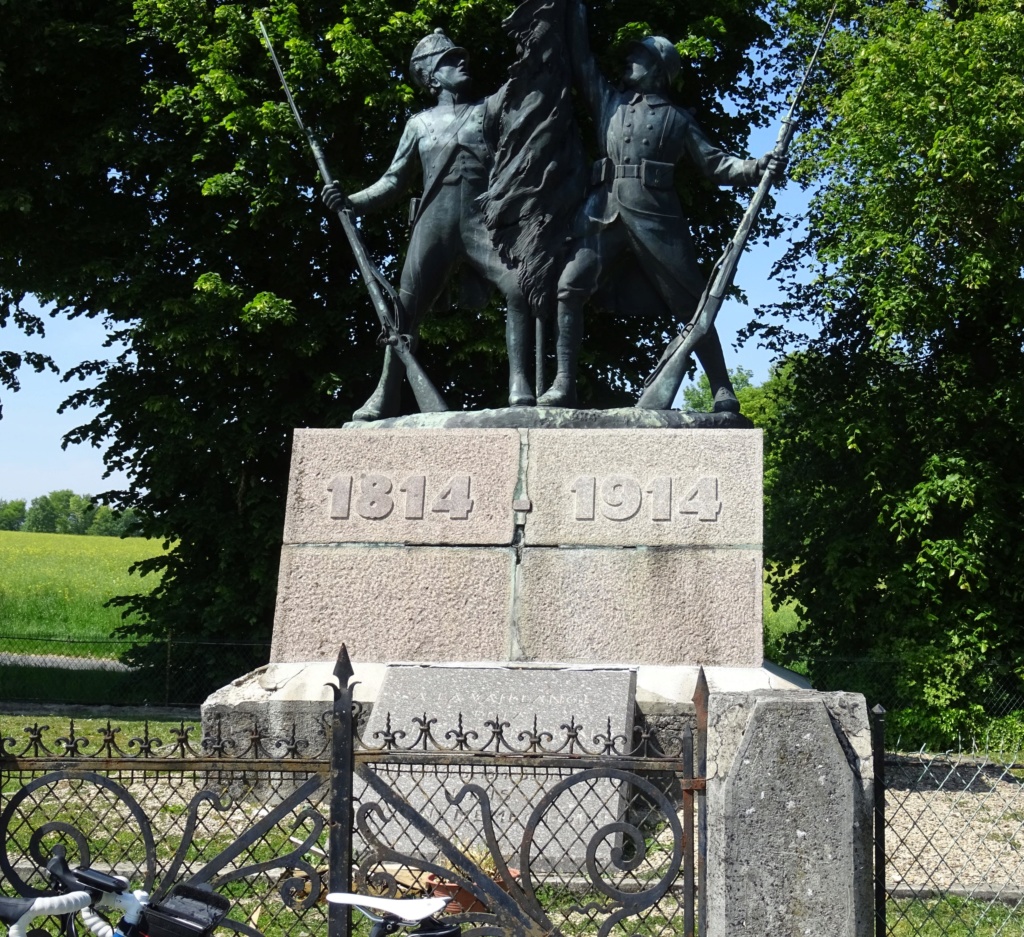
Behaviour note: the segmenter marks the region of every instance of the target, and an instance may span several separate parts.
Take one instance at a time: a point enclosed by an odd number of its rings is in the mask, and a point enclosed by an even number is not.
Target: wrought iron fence
[[[443,732],[425,715],[403,735],[389,727],[375,739],[358,739],[359,714],[343,667],[336,705],[325,715],[318,739],[268,738],[256,724],[244,740],[226,739],[215,726],[205,738],[184,723],[165,740],[148,733],[123,741],[113,725],[88,738],[73,729],[55,738],[36,725],[21,739],[0,738],[0,826],[2,890],[27,896],[47,887],[44,862],[60,848],[72,863],[113,869],[159,897],[179,882],[210,885],[234,901],[226,927],[249,937],[298,937],[327,931],[330,937],[349,937],[353,925],[347,908],[323,903],[327,890],[354,890],[397,897],[449,888],[459,892],[457,917],[467,935],[609,934],[694,935],[700,927],[706,692],[696,698],[697,726],[665,739],[644,728],[627,738],[569,723],[554,731],[510,732],[498,713],[481,738],[457,725]]]

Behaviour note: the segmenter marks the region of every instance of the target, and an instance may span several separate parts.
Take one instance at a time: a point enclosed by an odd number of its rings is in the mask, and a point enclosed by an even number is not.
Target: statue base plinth
[[[271,661],[333,660],[342,641],[355,661],[468,661],[638,665],[695,665],[758,668],[762,663],[762,446],[760,430],[710,429],[695,434],[658,429],[516,428],[388,428],[375,424],[370,430],[296,430]],[[546,411],[522,408],[524,417]],[[597,411],[563,411],[587,417]]]
[[[366,422],[353,421],[345,424],[344,429],[382,430],[387,429],[492,429],[496,428],[553,429],[753,429],[750,419],[736,413],[712,413],[677,410],[650,410],[635,408],[620,408],[600,410],[549,407],[509,407],[474,411],[449,411],[415,414]]]

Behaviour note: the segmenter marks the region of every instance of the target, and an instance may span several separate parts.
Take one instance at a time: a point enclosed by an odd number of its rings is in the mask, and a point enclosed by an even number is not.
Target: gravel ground
[[[1013,767],[973,760],[967,755],[915,756],[886,756],[887,884],[891,888],[908,887],[939,890],[1020,893],[1024,887],[1024,764]]]

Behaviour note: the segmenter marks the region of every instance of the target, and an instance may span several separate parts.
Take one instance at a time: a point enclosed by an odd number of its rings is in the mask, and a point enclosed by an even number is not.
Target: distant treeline
[[[69,490],[58,490],[36,498],[28,505],[25,500],[0,500],[0,530],[104,536],[140,536],[135,512],[130,508],[122,512],[114,512],[109,506],[96,504],[91,495],[79,495]]]

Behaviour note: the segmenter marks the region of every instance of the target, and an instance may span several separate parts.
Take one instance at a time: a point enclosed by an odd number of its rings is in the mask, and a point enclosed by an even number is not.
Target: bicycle
[[[208,889],[179,884],[160,903],[150,903],[147,891],[131,890],[126,879],[91,868],[70,869],[63,855],[57,854],[46,864],[47,874],[57,887],[67,889],[61,893],[30,898],[0,898],[0,921],[8,926],[8,937],[47,937],[46,932],[27,929],[34,920],[42,917],[81,914],[83,922],[96,937],[209,937],[230,909],[230,901]],[[387,937],[402,928],[417,928],[410,933],[424,937],[458,937],[462,930],[458,924],[442,922],[435,917],[448,903],[449,899],[440,897],[392,899],[346,893],[329,893],[328,902],[353,906],[372,922],[370,937]],[[119,912],[121,916],[117,924],[112,926],[97,909]]]
[[[42,917],[80,913],[83,921],[95,937],[209,937],[230,909],[231,901],[208,889],[180,884],[158,903],[151,903],[147,892],[140,890],[131,891],[128,880],[91,868],[70,869],[62,854],[56,854],[46,865],[47,874],[56,887],[64,889],[61,893],[30,898],[0,898],[0,920],[8,926],[8,937],[47,937],[46,932],[28,929],[33,920]],[[117,925],[111,925],[97,909],[120,913]],[[73,925],[68,929],[74,937]]]

